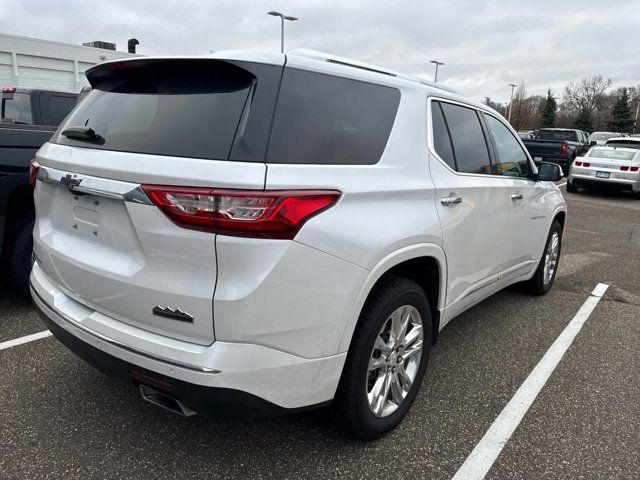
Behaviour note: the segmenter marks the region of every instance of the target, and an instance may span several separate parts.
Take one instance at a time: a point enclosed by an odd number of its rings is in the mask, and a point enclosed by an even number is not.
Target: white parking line
[[[559,188],[567,184],[566,180],[565,182],[562,183],[557,185],[558,187]]]
[[[19,345],[33,341],[48,337],[52,333],[48,330],[43,331],[29,335],[11,340],[0,343],[0,351],[6,349]]]
[[[582,327],[610,285],[599,283],[567,326],[554,342],[496,419],[454,476],[452,480],[480,480],[484,478],[517,427]]]

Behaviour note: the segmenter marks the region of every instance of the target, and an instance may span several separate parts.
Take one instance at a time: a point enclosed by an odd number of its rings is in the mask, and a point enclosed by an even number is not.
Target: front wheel
[[[400,277],[390,277],[373,291],[361,314],[345,365],[336,401],[336,407],[342,426],[346,428],[356,437],[363,440],[374,439],[394,429],[402,420],[411,406],[417,394],[427,365],[431,342],[431,316],[428,301],[422,288],[413,281]]]
[[[551,288],[554,282],[556,276],[560,258],[562,238],[562,225],[555,219],[552,224],[541,260],[534,275],[526,284],[528,291],[533,294],[538,295],[546,294]]]

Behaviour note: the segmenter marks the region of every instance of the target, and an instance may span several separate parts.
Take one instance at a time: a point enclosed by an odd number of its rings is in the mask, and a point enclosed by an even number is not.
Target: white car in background
[[[594,132],[590,134],[588,139],[590,143],[595,142],[596,143],[592,145],[604,145],[606,141],[612,138],[619,137],[622,135],[620,133],[610,132]]]
[[[578,157],[571,165],[566,186],[567,192],[573,193],[578,191],[579,187],[592,187],[605,186],[630,191],[640,199],[640,137],[636,143],[630,146],[626,143],[621,144],[625,146],[600,146],[594,147],[583,157]]]

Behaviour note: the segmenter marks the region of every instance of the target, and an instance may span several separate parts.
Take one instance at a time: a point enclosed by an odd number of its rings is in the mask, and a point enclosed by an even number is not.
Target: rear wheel
[[[394,429],[402,420],[411,406],[416,396],[427,365],[431,342],[431,315],[427,299],[421,287],[413,281],[399,277],[390,277],[372,293],[361,314],[347,359],[336,400],[336,406],[342,425],[358,438],[369,441]]]
[[[33,239],[33,231],[34,221],[32,217],[22,220],[13,226],[8,240],[9,242],[7,253],[8,269],[9,281],[14,290],[25,297],[29,297],[29,276],[31,271],[32,261]]]
[[[567,180],[566,187],[566,191],[569,193],[575,193],[578,191],[578,187],[573,184],[572,182],[568,181]]]
[[[533,294],[538,295],[546,294],[551,288],[554,282],[556,276],[560,258],[562,238],[562,227],[558,221],[554,220],[550,230],[544,252],[534,276],[526,283],[528,291]]]

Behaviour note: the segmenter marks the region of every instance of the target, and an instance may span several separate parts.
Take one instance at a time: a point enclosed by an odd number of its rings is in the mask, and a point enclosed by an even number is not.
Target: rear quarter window
[[[368,165],[377,163],[382,155],[395,119],[400,99],[400,91],[395,88],[334,76],[289,68],[285,68],[277,106],[266,163],[357,165]]]

